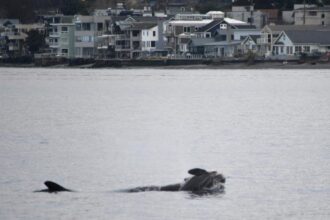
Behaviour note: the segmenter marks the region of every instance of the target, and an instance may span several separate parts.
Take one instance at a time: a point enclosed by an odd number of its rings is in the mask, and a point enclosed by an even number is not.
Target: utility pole
[[[306,0],[304,0],[303,5],[304,3],[303,17],[303,25],[305,25],[306,21]]]
[[[250,13],[250,25],[252,26],[254,21],[253,20],[254,5],[254,4],[253,0],[251,0]]]

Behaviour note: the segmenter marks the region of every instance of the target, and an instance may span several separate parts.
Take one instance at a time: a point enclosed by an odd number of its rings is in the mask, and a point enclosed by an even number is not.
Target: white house
[[[156,50],[156,45],[159,40],[159,29],[157,24],[152,24],[142,27],[144,28],[140,31],[142,32],[141,37],[142,46],[141,49],[144,52],[151,52]]]
[[[247,54],[249,52],[257,53],[259,52],[257,43],[257,39],[261,36],[259,35],[248,35],[241,43],[241,50],[243,54]]]
[[[296,57],[303,53],[308,54],[312,54],[320,52],[321,53],[325,53],[330,51],[330,30],[286,30],[281,33],[275,41],[273,45],[273,55],[276,57],[281,57],[285,58]]]

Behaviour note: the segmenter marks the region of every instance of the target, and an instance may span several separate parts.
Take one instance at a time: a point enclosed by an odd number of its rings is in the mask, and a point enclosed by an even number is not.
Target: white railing
[[[177,54],[171,54],[173,55],[168,55],[168,59],[185,59],[198,60],[203,59],[203,55],[195,54],[181,54],[183,55]]]

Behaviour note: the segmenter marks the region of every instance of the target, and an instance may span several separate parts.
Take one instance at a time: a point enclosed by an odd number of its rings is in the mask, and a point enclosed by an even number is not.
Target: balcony
[[[50,38],[58,38],[60,36],[59,33],[60,32],[50,32],[49,35]]]
[[[119,40],[129,40],[130,39],[130,35],[124,34],[119,34],[121,35],[116,35],[116,38],[114,39]]]
[[[258,38],[257,40],[257,44],[268,44],[268,39],[266,38]]]

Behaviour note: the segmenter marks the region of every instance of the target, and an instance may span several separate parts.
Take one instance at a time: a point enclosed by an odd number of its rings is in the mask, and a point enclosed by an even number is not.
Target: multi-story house
[[[108,26],[110,17],[103,14],[99,15],[90,16],[83,16],[79,15],[73,16],[57,16],[50,20],[56,22],[50,24],[49,38],[48,42],[51,50],[51,54],[61,57],[70,58],[92,58],[96,56],[97,46],[96,39],[104,34],[108,30]]]
[[[330,25],[330,6],[326,6],[322,7],[305,7],[297,9],[294,12],[294,24],[297,25],[321,25],[325,26]]]
[[[179,13],[174,19],[167,22],[166,23],[165,31],[165,35],[167,39],[167,47],[170,53],[175,54],[181,54],[185,52],[185,44],[187,43],[187,39],[189,39],[194,36],[195,33],[202,27],[212,22],[213,21],[211,17],[206,15],[196,14],[187,14],[183,15]]]
[[[118,19],[114,22],[113,33],[116,37],[115,50],[115,58],[126,59],[134,59],[139,58],[145,56],[149,56],[157,52],[162,53],[165,47],[163,31],[163,24],[164,18],[152,17],[132,17],[130,16],[122,20]]]
[[[19,25],[19,21],[16,19],[1,19],[0,22],[0,28],[2,29],[0,34],[2,45],[1,44],[1,49],[2,57],[14,57],[23,56],[27,54],[28,52],[25,46],[25,41],[28,35],[17,28],[16,25]]]
[[[73,21],[72,23],[73,17],[74,16],[61,16],[57,17],[57,16],[52,20],[56,22],[57,23],[50,23],[49,35],[48,40],[50,51],[50,55],[53,56],[69,58],[74,58],[75,56],[74,43],[74,31],[75,27]]]
[[[255,26],[260,29],[264,27],[266,24],[271,23],[277,23],[279,19],[278,14],[279,16],[279,10],[273,5],[272,1],[266,0],[256,0],[252,1],[246,0],[236,0],[232,5],[232,11],[227,13],[226,15],[231,18],[243,21]]]
[[[206,57],[218,58],[239,56],[242,53],[241,48],[241,43],[246,37],[250,36],[260,35],[260,30],[255,28],[256,27],[245,22],[229,18],[225,18],[220,20],[215,20],[207,25],[199,29],[200,32],[208,33],[209,35],[204,36],[211,36],[203,39],[193,38],[189,44],[190,51],[194,54],[200,54]]]
[[[102,15],[103,16],[84,16],[78,15],[74,17],[73,22],[75,26],[75,31],[74,35],[75,41],[75,58],[93,58],[96,54],[96,40],[98,36],[102,36],[108,29],[108,22],[111,17]]]

